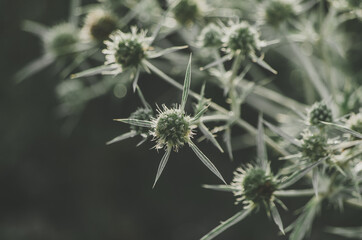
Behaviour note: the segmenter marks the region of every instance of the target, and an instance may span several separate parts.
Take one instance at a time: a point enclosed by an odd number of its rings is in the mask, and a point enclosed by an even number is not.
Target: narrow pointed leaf
[[[202,162],[205,166],[209,168],[210,172],[211,171],[220,179],[226,184],[225,180],[224,179],[220,173],[214,165],[198,147],[191,141],[190,140],[189,145],[191,148]]]
[[[210,131],[204,124],[205,123],[200,122],[199,124],[199,128],[206,138],[210,141],[211,141],[211,143],[219,149],[219,151],[223,153],[224,152],[223,150],[214,136]]]
[[[318,165],[328,157],[324,157],[326,158],[323,158],[314,163],[309,164],[308,166],[303,169],[299,171],[295,172],[284,181],[283,181],[279,187],[279,189],[283,189],[288,187],[290,186],[299,180],[303,177],[310,171],[315,167]]]
[[[95,75],[100,74],[105,71],[108,71],[114,69],[110,66],[106,65],[103,65],[96,67],[77,73],[71,75],[71,79]]]
[[[268,122],[264,120],[264,124],[268,126],[268,128],[274,132],[275,133],[282,137],[286,140],[293,144],[294,145],[298,147],[301,147],[302,143],[297,140],[293,138],[293,137],[289,135],[279,128]]]
[[[336,129],[346,133],[348,133],[358,138],[361,138],[362,140],[362,134],[351,129],[350,129],[347,127],[337,124],[328,122],[322,122],[324,121],[320,122],[326,125],[328,125],[335,128]]]
[[[212,239],[230,227],[241,221],[245,218],[252,212],[253,208],[248,208],[242,210],[230,218],[223,222],[221,222],[221,224],[215,228],[203,237],[202,236],[201,240],[210,240]]]
[[[130,138],[131,138],[137,135],[138,134],[134,131],[130,131],[130,132],[125,133],[107,142],[106,145],[109,145],[114,143],[117,142]]]
[[[233,186],[229,185],[209,185],[205,184],[201,186],[204,187],[202,188],[209,189],[219,191],[231,192],[235,191],[235,188]]]
[[[279,190],[274,192],[274,195],[278,197],[297,197],[310,196],[314,194],[314,190],[312,189],[305,189],[301,190]]]
[[[164,55],[177,51],[188,48],[188,46],[186,45],[182,46],[178,46],[172,47],[165,49],[162,50],[149,56],[148,59],[151,59],[163,56]]]
[[[358,227],[327,227],[325,231],[333,234],[338,235],[345,238],[358,239],[362,239],[362,226]]]
[[[158,167],[158,168],[155,180],[152,188],[154,188],[165,167],[169,158],[172,148],[170,147],[168,147],[165,153],[162,158]]]
[[[232,56],[229,54],[230,55],[226,55],[219,59],[205,66],[200,68],[201,71],[203,71],[209,68],[216,66],[225,62],[226,61],[230,60]]]
[[[226,149],[228,153],[230,159],[233,160],[232,146],[231,141],[231,132],[230,127],[227,127],[225,130],[224,137],[224,141],[226,145]]]
[[[285,235],[282,221],[279,213],[276,207],[276,206],[272,200],[270,203],[270,209],[272,217],[275,223],[279,228],[280,231]]]
[[[264,139],[263,117],[263,115],[261,114],[259,114],[258,129],[258,133],[256,137],[257,147],[257,160],[259,164],[260,167],[265,170],[266,169],[268,165],[267,160],[267,154]]]
[[[314,168],[312,171],[312,183],[314,192],[316,197],[318,197],[318,184],[319,180],[318,169]]]
[[[181,104],[180,109],[183,110],[184,110],[189,93],[190,86],[191,82],[191,64],[192,54],[190,54],[190,56],[186,71],[184,83],[183,87],[183,91]]]
[[[152,127],[152,122],[150,121],[134,119],[114,119],[114,121],[117,121],[125,123],[136,126],[150,128]]]
[[[209,106],[206,106],[198,112],[192,119],[191,122],[193,123],[197,122],[208,109]]]
[[[263,68],[269,71],[274,74],[275,74],[279,73],[274,69],[261,58],[259,58],[253,54],[251,56],[253,61]]]
[[[38,35],[39,37],[43,37],[47,32],[48,31],[47,27],[39,23],[28,20],[25,20],[22,25],[22,29],[25,31]]]

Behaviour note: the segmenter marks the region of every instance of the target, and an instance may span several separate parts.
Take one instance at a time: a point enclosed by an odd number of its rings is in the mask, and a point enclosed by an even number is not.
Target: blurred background
[[[95,240],[175,240],[198,239],[219,223],[234,214],[242,206],[235,206],[233,195],[202,189],[201,184],[219,184],[218,180],[205,168],[188,147],[172,154],[166,169],[153,191],[152,186],[158,164],[164,151],[150,151],[154,143],[148,142],[136,148],[136,144],[141,140],[136,138],[108,146],[104,144],[114,137],[128,131],[128,127],[111,119],[128,117],[141,103],[138,97],[130,91],[121,99],[110,93],[91,100],[82,111],[72,131],[64,133],[64,119],[58,117],[55,110],[58,105],[56,89],[59,79],[51,77],[51,68],[42,71],[19,84],[15,84],[12,77],[22,67],[42,53],[42,46],[37,38],[21,29],[23,20],[33,20],[49,26],[65,20],[69,13],[69,0],[0,0],[0,154],[0,240],[36,240],[40,239]],[[278,228],[261,211],[216,238],[232,240],[287,239],[283,236],[278,237]],[[206,141],[198,145],[212,160],[228,182],[232,179],[232,173],[239,163],[253,158],[256,150],[252,147],[237,151],[233,154],[240,161],[230,162],[226,154],[221,154]],[[149,103],[179,102],[181,93],[150,74],[139,82]],[[345,213],[332,212],[318,218],[310,239],[343,239],[323,232],[322,226],[342,223],[346,226],[356,226],[356,221],[362,222],[361,215],[348,207]],[[291,211],[282,213],[286,226],[295,218],[293,212],[303,205],[307,199],[295,201],[284,201]],[[250,121],[255,122],[258,113],[246,106],[242,115]],[[277,69],[286,63],[274,61],[273,66]],[[219,92],[213,99],[223,98]],[[276,157],[270,152],[271,158]]]

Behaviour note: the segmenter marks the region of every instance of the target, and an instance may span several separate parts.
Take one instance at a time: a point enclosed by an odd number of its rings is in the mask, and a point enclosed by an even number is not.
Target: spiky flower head
[[[153,117],[153,113],[152,109],[146,108],[138,108],[136,111],[131,114],[129,118],[132,119],[143,120],[150,121]],[[148,128],[134,125],[130,125],[131,130],[135,131],[137,134],[145,136],[149,136],[149,130]]]
[[[201,12],[196,0],[182,0],[173,8],[173,12],[176,20],[182,25],[186,26],[190,25],[195,22],[197,18],[201,15]]]
[[[44,37],[44,45],[46,52],[47,52],[55,56],[59,56],[68,54],[74,52],[76,49],[76,44],[79,43],[79,30],[72,25],[68,23],[61,23],[50,28]]]
[[[199,40],[202,46],[205,47],[220,47],[222,43],[222,38],[223,34],[222,33],[221,28],[216,25],[212,23],[208,25],[201,31],[201,32]]]
[[[139,34],[136,27],[132,27],[130,33],[125,33],[119,30],[115,32],[110,35],[110,40],[103,41],[107,48],[102,51],[105,55],[106,60],[105,65],[109,65],[116,69],[116,73],[119,73],[123,71],[123,69],[130,67],[136,67],[140,64],[143,59],[147,57],[147,51],[150,49],[147,43],[146,32],[141,30]]]
[[[235,191],[233,192],[236,197],[236,204],[240,202],[244,202],[250,206],[254,204],[256,205],[264,202],[268,203],[271,199],[272,201],[274,191],[277,189],[277,185],[271,173],[261,168],[250,165],[248,165],[245,169],[241,167],[237,169],[234,173],[234,177],[231,185],[234,187]]]
[[[83,34],[86,39],[89,39],[94,40],[100,42],[106,40],[112,32],[116,30],[118,26],[118,21],[117,17],[110,12],[105,10],[101,8],[98,8],[88,13],[88,14],[85,19],[84,24],[82,31]]]
[[[296,16],[295,3],[285,0],[273,0],[269,2],[268,3],[265,9],[264,17],[266,22],[270,25],[274,27],[277,27],[282,23],[295,16]]]
[[[155,138],[157,142],[156,148],[171,147],[176,151],[185,144],[189,142],[193,134],[192,129],[195,127],[190,123],[192,119],[188,116],[186,116],[184,111],[178,108],[172,108],[170,109],[163,105],[163,109],[159,110],[157,118],[153,119],[153,130],[152,134]]]
[[[324,136],[324,135],[316,133],[314,134],[309,131],[305,131],[302,135],[302,143],[301,150],[302,156],[307,158],[311,160],[313,162],[320,160],[320,159],[328,156],[329,154],[327,142],[327,140]]]
[[[316,102],[311,108],[309,112],[309,123],[312,124],[310,125],[321,126],[321,121],[327,122],[331,122],[333,121],[332,112],[330,108],[323,102]]]
[[[226,39],[226,44],[227,48],[231,50],[233,52],[240,51],[243,55],[247,56],[251,53],[253,53],[261,48],[261,46],[259,38],[259,34],[256,29],[248,24],[247,22],[243,21],[243,22],[233,25],[228,29],[228,33]]]

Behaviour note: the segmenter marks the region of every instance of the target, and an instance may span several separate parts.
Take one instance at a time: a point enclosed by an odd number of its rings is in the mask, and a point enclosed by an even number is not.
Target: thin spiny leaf
[[[138,85],[138,82],[140,74],[140,69],[138,66],[136,73],[132,84],[133,88],[134,93],[135,92]]]
[[[136,126],[150,128],[152,127],[152,122],[150,121],[135,119],[114,119],[114,121],[117,121],[125,123]]]
[[[263,115],[261,114],[259,114],[258,129],[258,133],[256,138],[257,142],[257,160],[261,168],[265,170],[266,169],[268,165],[267,160],[267,154],[264,139],[263,117]]]
[[[289,135],[279,128],[268,122],[264,120],[264,124],[268,126],[268,128],[274,132],[275,133],[282,137],[286,140],[293,144],[294,145],[298,147],[301,147],[302,145],[303,144],[291,136]]]
[[[202,236],[201,240],[210,240],[212,239],[230,227],[241,221],[245,218],[252,212],[253,208],[246,208],[235,214],[235,215],[223,222],[221,222],[221,224],[215,228],[203,237]]]
[[[71,75],[71,79],[83,77],[97,75],[95,74],[100,74],[105,71],[108,71],[114,69],[113,67],[106,65],[103,65],[96,67],[77,73]]]
[[[206,138],[213,143],[213,145],[217,147],[219,150],[219,151],[223,153],[224,151],[221,147],[218,142],[214,136],[210,131],[205,125],[204,123],[200,122],[199,124],[199,128]]]
[[[208,189],[219,191],[232,192],[236,190],[233,186],[229,185],[211,185],[206,184],[202,185],[203,188]]]
[[[183,89],[182,99],[180,107],[181,110],[184,110],[187,100],[189,93],[190,86],[191,82],[191,64],[192,54],[190,54],[190,56],[186,71],[185,78],[184,82]]]
[[[276,206],[272,200],[270,203],[270,209],[272,217],[275,223],[278,227],[281,232],[285,235],[285,234],[282,221],[279,213],[276,207]]]
[[[116,137],[113,139],[107,142],[106,145],[109,145],[114,143],[117,142],[130,138],[131,138],[137,135],[138,134],[134,131],[129,131],[131,132],[128,132]]]
[[[198,112],[191,120],[191,122],[192,124],[198,121],[202,116],[208,109],[209,106],[206,106]]]
[[[348,133],[358,138],[361,138],[362,140],[362,134],[351,129],[349,129],[349,128],[338,124],[327,122],[322,121],[320,122],[326,125],[328,125],[343,132]]]
[[[168,147],[166,150],[166,151],[162,158],[158,167],[158,168],[155,180],[152,188],[154,188],[165,167],[169,158],[172,148],[173,147]]]
[[[150,105],[146,100],[140,88],[138,86],[136,87],[138,95],[141,100],[141,101],[145,108],[150,109],[151,109],[151,106]]]
[[[186,45],[182,46],[177,46],[168,48],[153,54],[149,56],[148,55],[148,59],[150,59],[157,58],[170,53],[184,49],[188,48],[188,46]]]
[[[214,165],[198,147],[191,141],[189,141],[189,145],[195,153],[205,166],[207,166],[209,169],[211,171],[220,179],[226,184],[225,180],[224,179],[220,173]]]

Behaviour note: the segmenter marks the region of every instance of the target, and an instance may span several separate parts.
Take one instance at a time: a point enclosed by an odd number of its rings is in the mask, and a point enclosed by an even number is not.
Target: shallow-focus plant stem
[[[234,59],[234,61],[231,69],[231,73],[230,77],[228,81],[229,97],[231,100],[231,110],[233,113],[235,118],[239,118],[240,116],[240,101],[238,101],[237,96],[236,90],[235,88],[234,81],[237,75],[240,68],[243,57],[240,53],[240,51],[239,51],[235,54]]]
[[[209,103],[210,108],[214,109],[214,110],[218,111],[226,116],[233,117],[236,125],[237,125],[254,135],[257,135],[258,131],[258,130],[248,123],[240,118],[234,118],[230,112],[221,106],[211,101]],[[168,83],[180,90],[183,90],[183,85],[182,85],[164,73],[156,67],[147,61],[144,61],[144,64],[152,71]],[[265,136],[265,140],[268,145],[274,149],[280,154],[283,156],[286,156],[291,155],[279,146],[279,145],[266,135]],[[197,100],[199,100],[203,97],[198,94],[190,90],[189,93],[190,96]],[[222,120],[226,120],[224,119],[219,119]]]

